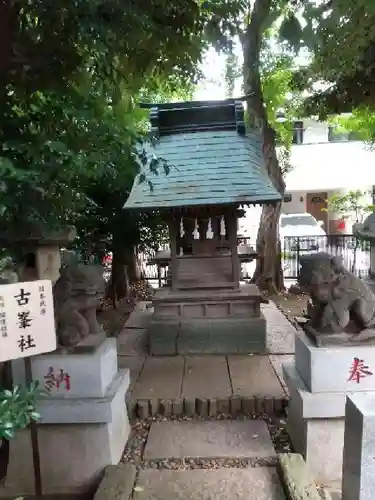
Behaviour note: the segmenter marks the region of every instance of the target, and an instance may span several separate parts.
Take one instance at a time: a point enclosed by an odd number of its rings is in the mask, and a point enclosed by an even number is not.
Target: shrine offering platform
[[[154,312],[149,327],[149,342],[150,354],[155,355],[220,354],[235,354],[264,353],[266,349],[266,321],[260,310],[260,296],[258,288],[254,285],[244,285],[237,289],[232,288],[181,290],[173,291],[168,287],[162,288],[157,291],[153,300]]]

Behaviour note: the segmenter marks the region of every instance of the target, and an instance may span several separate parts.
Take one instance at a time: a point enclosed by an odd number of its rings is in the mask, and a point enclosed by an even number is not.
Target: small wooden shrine
[[[124,209],[162,210],[169,227],[171,254],[171,285],[158,289],[154,298],[154,312],[149,329],[151,354],[162,355],[197,353],[253,353],[266,351],[266,324],[260,310],[260,293],[255,285],[240,285],[240,264],[237,245],[237,219],[241,216],[240,205],[274,203],[282,200],[266,173],[260,138],[254,133],[245,133],[243,104],[230,100],[217,102],[194,102],[163,104],[151,108],[152,133],[156,138],[149,152],[167,161],[171,171],[166,175],[161,172],[157,175],[150,174],[146,165],[144,173],[152,183],[152,190],[147,182],[141,183],[136,179]]]

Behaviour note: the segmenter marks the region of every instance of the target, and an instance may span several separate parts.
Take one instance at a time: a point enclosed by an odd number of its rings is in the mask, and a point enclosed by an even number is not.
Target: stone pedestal
[[[295,340],[295,366],[297,371],[304,382],[308,390],[313,393],[320,393],[366,391],[375,391],[375,345],[362,344],[353,346],[347,345],[338,346],[316,347],[310,339],[304,334],[298,334]],[[352,375],[353,368],[356,372]]]
[[[33,379],[39,381],[49,394],[40,398],[38,402],[38,409],[42,418],[38,430],[43,492],[45,494],[69,494],[87,491],[96,485],[105,466],[119,463],[130,431],[125,402],[125,395],[129,385],[129,370],[118,371],[116,339],[104,339],[100,336],[91,336],[85,343],[74,348],[73,352],[46,354],[32,358],[32,367]],[[34,484],[30,435],[28,430],[21,430],[10,444],[10,458],[6,483],[0,490],[0,496],[25,495],[34,493]],[[17,361],[12,363],[15,384],[24,382],[23,364]]]
[[[375,346],[333,347],[315,347],[303,332],[296,335],[295,362],[283,364],[283,370],[284,378],[290,394],[290,402],[288,410],[288,429],[295,451],[302,454],[313,472],[317,480],[323,482],[341,480],[344,437],[344,420],[346,395],[351,394],[375,395]]]
[[[363,279],[364,283],[370,288],[373,293],[375,293],[375,275],[370,277],[366,279]]]
[[[38,380],[40,387],[48,391],[50,395],[48,401],[52,397],[69,398],[96,397],[100,398],[105,396],[118,371],[116,339],[112,338],[105,339],[105,334],[90,335],[81,343],[68,351],[63,349],[31,358],[31,365],[33,380]],[[11,363],[14,385],[24,383],[25,377],[23,360],[16,360]]]
[[[358,395],[348,397],[346,401],[344,449],[343,464],[342,500],[370,500],[374,499],[375,481],[374,459],[375,455],[375,395],[371,395],[357,394]]]
[[[371,277],[374,277],[375,275],[375,242],[373,241],[371,241],[370,252],[370,268],[369,272]]]

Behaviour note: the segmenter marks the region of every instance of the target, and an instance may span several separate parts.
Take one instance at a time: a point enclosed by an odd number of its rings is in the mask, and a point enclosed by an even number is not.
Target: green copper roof
[[[159,137],[154,146],[149,146],[147,153],[166,160],[171,170],[167,176],[161,167],[157,176],[144,167],[135,180],[132,190],[123,208],[135,209],[168,208],[198,205],[274,203],[282,199],[281,195],[276,191],[265,170],[260,138],[255,134],[244,134],[235,122],[226,127],[222,122],[214,127],[212,123],[204,126],[187,126],[186,133],[179,124],[179,133],[174,133],[171,124],[163,136],[163,130],[160,126]],[[153,185],[151,190],[148,182],[139,183],[139,176],[144,172]]]

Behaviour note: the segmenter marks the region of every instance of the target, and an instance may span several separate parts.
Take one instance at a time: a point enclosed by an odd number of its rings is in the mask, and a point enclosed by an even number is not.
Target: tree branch
[[[255,95],[255,94],[253,91],[252,93],[248,93],[244,95],[239,97],[231,98],[232,99],[236,101],[249,101],[247,100]]]
[[[272,0],[255,0],[254,6],[251,15],[251,19],[249,24],[249,28],[256,27],[259,31],[265,22],[265,21],[270,13]],[[260,37],[263,33],[259,32]]]

